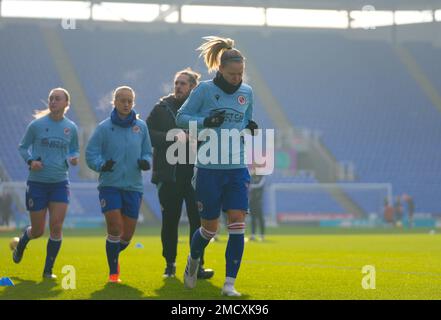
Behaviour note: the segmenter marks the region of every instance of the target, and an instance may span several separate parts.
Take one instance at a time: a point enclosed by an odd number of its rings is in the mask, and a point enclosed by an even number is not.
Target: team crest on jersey
[[[202,202],[198,201],[197,202],[198,211],[201,212],[203,211],[203,206]]]
[[[69,135],[70,131],[70,128],[64,128],[64,133],[65,135]]]
[[[237,100],[240,105],[244,105],[246,103],[246,99],[243,95],[239,95],[241,96],[238,96]]]
[[[105,199],[101,199],[100,204],[103,209],[106,205],[106,203]]]
[[[134,133],[139,133],[140,131],[140,127],[136,125],[132,127],[134,128],[132,129]]]

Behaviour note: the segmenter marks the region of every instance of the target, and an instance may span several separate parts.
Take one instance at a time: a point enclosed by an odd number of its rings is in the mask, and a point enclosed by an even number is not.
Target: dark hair
[[[175,79],[180,75],[187,75],[189,78],[192,85],[194,86],[198,85],[199,81],[200,77],[201,79],[201,74],[193,70],[189,67],[187,67],[187,68],[177,72],[175,75]]]

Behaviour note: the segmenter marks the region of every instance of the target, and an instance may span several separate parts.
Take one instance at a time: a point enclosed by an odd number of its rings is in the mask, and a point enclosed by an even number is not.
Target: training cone
[[[14,284],[10,278],[6,277],[2,277],[0,280],[0,286],[14,286]]]

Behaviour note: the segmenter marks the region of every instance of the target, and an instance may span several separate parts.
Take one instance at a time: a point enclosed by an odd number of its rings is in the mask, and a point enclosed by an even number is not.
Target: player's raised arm
[[[203,104],[205,93],[205,87],[204,83],[200,83],[196,88],[191,91],[190,95],[179,110],[178,110],[176,118],[176,122],[177,126],[183,128],[188,129],[190,121],[196,121],[199,129],[200,128],[204,127],[204,122],[205,116],[200,115],[200,111]]]
[[[89,168],[96,172],[101,172],[101,169],[105,162],[102,156],[102,148],[103,142],[102,127],[97,127],[93,133],[87,145],[86,150],[85,159],[86,157],[86,162]]]
[[[79,151],[78,133],[78,129],[76,125],[72,127],[72,138],[69,145],[69,152],[68,156],[69,158],[69,162],[73,165],[78,165]]]
[[[33,155],[29,150],[29,148],[32,144],[34,140],[34,129],[33,122],[31,122],[27,127],[26,131],[19,145],[18,149],[21,156],[27,164],[30,160],[33,160]]]

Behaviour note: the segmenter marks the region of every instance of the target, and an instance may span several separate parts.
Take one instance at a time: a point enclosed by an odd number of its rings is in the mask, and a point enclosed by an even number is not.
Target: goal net
[[[382,217],[385,201],[391,201],[392,197],[392,185],[388,183],[289,183],[274,183],[268,186],[268,211],[269,209],[268,222],[269,225],[276,225],[282,223],[312,223],[323,224],[324,221],[339,221],[351,219],[373,219]]]

